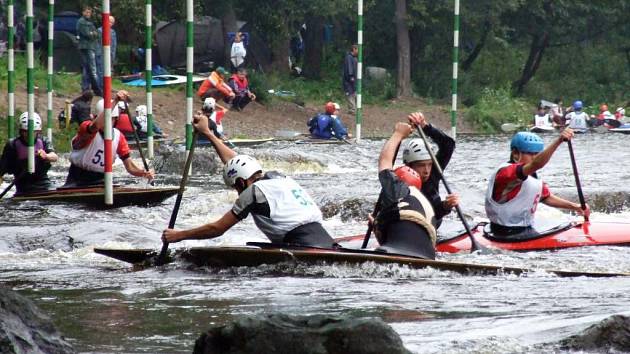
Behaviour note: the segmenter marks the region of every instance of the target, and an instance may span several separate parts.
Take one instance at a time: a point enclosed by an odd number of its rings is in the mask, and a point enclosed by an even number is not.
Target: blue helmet
[[[575,100],[577,101],[574,101],[573,106],[572,104],[574,110],[578,111],[582,109],[583,107],[583,102],[579,100]]]
[[[537,153],[541,152],[544,148],[544,143],[542,139],[537,135],[533,133],[529,132],[519,132],[512,137],[510,148],[515,149],[520,152],[527,153]]]

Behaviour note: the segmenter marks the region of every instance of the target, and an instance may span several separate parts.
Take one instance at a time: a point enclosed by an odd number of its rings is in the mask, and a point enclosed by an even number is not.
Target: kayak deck
[[[18,202],[33,200],[49,202],[58,202],[81,203],[96,207],[116,207],[131,205],[137,205],[142,206],[154,204],[161,202],[167,198],[176,194],[180,189],[175,187],[155,188],[146,188],[114,187],[113,191],[114,197],[114,204],[111,206],[104,205],[104,187],[98,186],[96,187],[67,188],[35,193],[23,194],[13,197],[12,200]]]
[[[418,269],[427,268],[450,271],[467,275],[497,275],[508,273],[519,275],[535,271],[525,268],[431,260],[399,255],[360,250],[340,249],[336,250],[306,247],[277,246],[271,245],[267,247],[244,246],[240,247],[196,247],[176,251],[175,257],[180,258],[197,266],[219,268],[248,266],[253,267],[265,264],[292,263],[300,263],[312,265],[321,264],[350,264],[354,265],[370,262],[381,264],[391,264],[405,266]],[[109,249],[95,248],[93,252],[133,264],[155,265],[155,260],[158,252],[150,249]],[[630,276],[630,274],[620,273],[587,272],[556,270],[543,270],[549,273],[564,277],[584,276],[595,277]]]
[[[485,247],[495,248],[513,251],[530,251],[553,250],[568,248],[590,246],[626,246],[630,245],[630,223],[610,222],[587,222],[580,224],[576,224],[572,227],[546,236],[523,241],[511,241],[508,239],[501,241],[484,237],[482,225],[477,225],[473,230],[473,236],[478,243]],[[471,243],[467,234],[463,234],[438,243],[436,250],[440,252],[444,252],[453,253],[471,250]]]

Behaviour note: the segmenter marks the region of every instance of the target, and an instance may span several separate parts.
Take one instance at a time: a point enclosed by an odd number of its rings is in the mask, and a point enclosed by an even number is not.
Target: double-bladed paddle
[[[581,208],[584,212],[586,209],[586,204],[581,185],[580,181],[573,149],[571,140],[567,140],[567,143],[571,161],[573,172],[575,179],[577,190]],[[588,216],[584,215],[585,221],[589,221]]]
[[[189,174],[190,169],[192,164],[193,156],[197,138],[197,133],[198,132],[194,131],[192,137],[192,142],[185,164],[182,176],[180,183],[179,189],[169,223],[168,228],[170,229],[174,228],[183,195],[187,182]],[[162,248],[156,262],[157,265],[161,265],[165,263],[169,242],[163,241]]]
[[[448,194],[452,194],[452,191],[443,173],[443,171],[432,150],[423,131],[420,127],[416,125],[416,129],[422,138],[426,149],[427,149],[433,162],[433,168],[436,168],[438,172]],[[458,216],[462,222],[471,241],[471,253],[479,250],[480,251],[485,250],[485,248],[479,244],[473,236],[471,229],[467,222],[459,205],[455,206]]]

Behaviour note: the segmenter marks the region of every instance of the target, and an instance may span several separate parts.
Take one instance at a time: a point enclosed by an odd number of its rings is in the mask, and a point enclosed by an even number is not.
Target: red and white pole
[[[111,29],[109,17],[110,17],[110,0],[102,0],[102,35],[103,57],[103,88],[104,110],[105,119],[104,134],[104,150],[105,162],[104,171],[105,193],[105,205],[113,205],[113,174],[112,169],[114,153],[112,142],[112,135],[113,131],[111,113],[112,104],[111,93],[111,61],[110,50],[111,40],[110,29]]]

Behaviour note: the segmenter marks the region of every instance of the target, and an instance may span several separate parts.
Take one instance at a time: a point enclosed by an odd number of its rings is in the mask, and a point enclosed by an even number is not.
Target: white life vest
[[[136,120],[140,125],[141,129],[140,127],[141,132],[147,133],[148,131],[148,119],[146,115],[138,115],[137,117],[136,115]]]
[[[552,127],[552,123],[551,123],[549,114],[546,114],[542,116],[541,116],[537,114],[535,116],[535,126],[545,128]]]
[[[285,235],[290,231],[299,226],[314,222],[322,222],[323,218],[320,210],[309,194],[296,182],[291,177],[285,177],[260,180],[254,183],[266,197],[270,210],[270,218],[252,213],[255,222],[259,229],[274,243],[282,243]]]
[[[498,203],[493,198],[493,193],[496,175],[501,169],[510,165],[510,163],[504,163],[490,176],[485,201],[485,208],[487,216],[493,223],[508,227],[513,227],[517,226],[524,227],[532,225],[537,205],[542,195],[543,185],[542,181],[529,175],[526,180],[522,181],[521,187],[517,195],[512,199],[504,203]]]
[[[588,115],[584,112],[572,112],[567,115],[567,120],[569,120],[569,128],[574,129],[588,129],[587,120],[588,122],[589,118]]]
[[[104,140],[99,131],[96,133],[89,145],[79,150],[73,150],[70,155],[70,162],[74,165],[88,171],[104,173],[105,158],[104,153]],[[112,147],[112,152],[115,162],[116,156],[116,152],[120,139],[121,134],[119,130],[114,128],[113,130]]]

